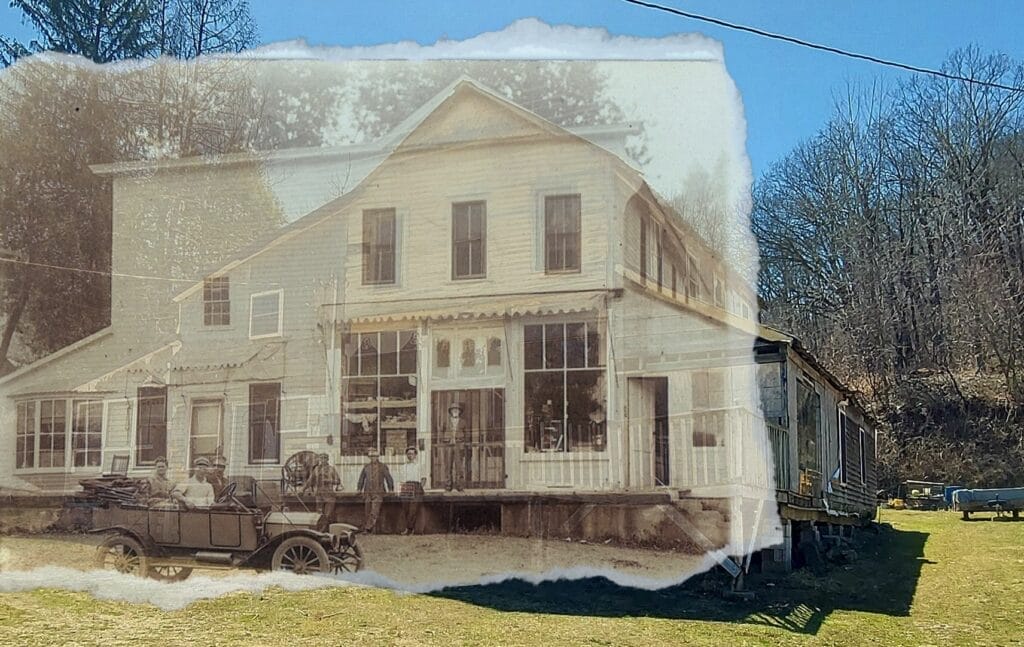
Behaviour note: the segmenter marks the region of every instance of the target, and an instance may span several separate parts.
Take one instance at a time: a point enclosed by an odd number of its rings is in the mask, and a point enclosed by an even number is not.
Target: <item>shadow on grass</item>
[[[928,533],[897,531],[885,527],[877,534],[865,532],[858,544],[859,560],[851,565],[834,567],[825,577],[815,577],[805,569],[778,578],[752,577],[747,581],[758,596],[751,602],[723,599],[720,590],[728,580],[715,573],[698,576],[680,585],[656,591],[648,591],[619,586],[602,577],[546,582],[536,585],[520,580],[511,580],[498,584],[446,588],[431,595],[504,611],[604,617],[643,617],[737,623],[775,627],[802,634],[816,634],[824,620],[833,611],[842,609],[896,616],[908,616],[924,560],[922,552]]]

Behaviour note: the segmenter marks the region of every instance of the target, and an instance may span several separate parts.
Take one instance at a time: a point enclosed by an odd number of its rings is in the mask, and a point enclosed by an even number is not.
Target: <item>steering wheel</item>
[[[237,488],[237,483],[231,481],[215,500],[215,503],[225,503],[234,500],[234,495]]]

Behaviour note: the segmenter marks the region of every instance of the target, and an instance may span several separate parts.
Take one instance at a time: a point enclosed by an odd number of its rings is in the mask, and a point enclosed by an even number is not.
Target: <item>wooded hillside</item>
[[[936,77],[919,76],[894,86],[852,90],[817,136],[801,144],[769,171],[755,189],[753,224],[760,248],[763,319],[798,335],[839,376],[864,393],[882,422],[883,484],[890,488],[905,478],[933,479],[979,486],[1021,485],[1024,465],[1024,92]],[[1024,69],[1019,62],[969,49],[954,53],[943,68],[950,75],[1024,88]]]

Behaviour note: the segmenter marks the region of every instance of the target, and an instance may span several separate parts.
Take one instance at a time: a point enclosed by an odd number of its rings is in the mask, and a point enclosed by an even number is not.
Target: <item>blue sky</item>
[[[742,92],[748,123],[748,148],[756,178],[800,141],[814,134],[829,116],[835,92],[842,94],[849,83],[863,83],[879,77],[892,81],[910,77],[909,73],[896,71],[664,14],[615,0],[509,1],[501,3],[464,0],[441,1],[383,0],[378,1],[250,0],[263,43],[302,38],[312,45],[372,45],[407,39],[428,45],[443,37],[457,40],[500,29],[519,18],[536,17],[548,23],[603,27],[614,35],[656,37],[674,33],[698,31],[723,42],[728,69]],[[876,0],[763,2],[759,1],[661,0],[664,4],[813,41],[924,67],[939,67],[951,50],[971,44],[1024,61],[1024,41],[1018,33],[1024,22],[1024,5],[1016,1],[958,2],[939,0]],[[20,23],[20,14],[0,2],[0,33],[26,38],[31,34]]]

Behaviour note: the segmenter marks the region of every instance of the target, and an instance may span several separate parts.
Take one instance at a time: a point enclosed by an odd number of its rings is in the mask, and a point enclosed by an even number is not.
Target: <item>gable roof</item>
[[[176,295],[173,301],[180,302],[188,298],[202,287],[205,278],[226,274],[264,252],[316,226],[352,202],[371,181],[387,159],[399,152],[423,149],[419,146],[406,145],[410,138],[430,116],[461,94],[470,92],[483,97],[512,112],[551,136],[572,138],[595,148],[608,155],[638,175],[638,171],[615,153],[587,138],[582,134],[592,130],[595,134],[627,130],[632,126],[607,126],[575,132],[557,125],[503,97],[495,91],[488,89],[464,74],[438,92],[426,103],[411,114],[377,143],[378,151],[388,151],[387,156],[349,191],[280,229],[273,230],[236,253],[229,260],[221,262],[204,273],[203,277]]]

